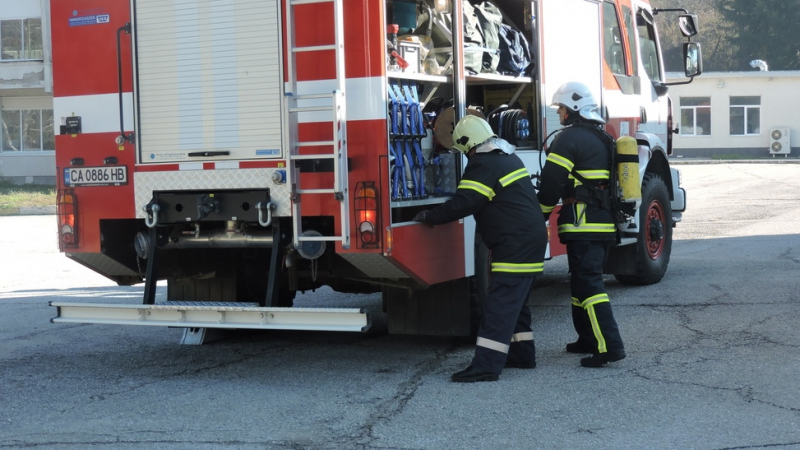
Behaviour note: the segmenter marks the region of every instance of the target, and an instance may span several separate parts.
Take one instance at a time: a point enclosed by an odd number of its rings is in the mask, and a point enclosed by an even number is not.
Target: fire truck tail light
[[[74,248],[78,248],[77,231],[78,216],[77,199],[73,190],[59,190],[57,197],[57,214],[59,226],[59,244],[61,249]]]
[[[380,240],[378,231],[380,228],[378,213],[379,209],[379,201],[378,192],[374,182],[358,182],[354,194],[354,207],[357,224],[358,235],[357,244],[358,248],[378,248]]]

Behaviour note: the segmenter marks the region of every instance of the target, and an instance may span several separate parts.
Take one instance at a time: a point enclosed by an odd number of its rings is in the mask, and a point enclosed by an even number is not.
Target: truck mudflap
[[[168,301],[149,305],[135,305],[49,302],[49,305],[57,308],[57,316],[51,319],[51,323],[87,323],[121,325],[138,325],[189,328],[253,329],[366,332],[371,326],[370,315],[362,308],[297,308],[259,307],[257,303],[224,302]]]

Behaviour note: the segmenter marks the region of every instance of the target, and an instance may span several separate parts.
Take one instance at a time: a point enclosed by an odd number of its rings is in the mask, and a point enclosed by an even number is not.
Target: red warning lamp
[[[374,182],[357,182],[354,197],[354,207],[357,224],[357,248],[378,248],[380,240],[379,232],[380,228],[378,212],[379,210],[379,203],[378,192]]]
[[[77,199],[73,190],[59,190],[56,203],[59,228],[59,245],[61,250],[78,247],[77,230],[78,216]]]

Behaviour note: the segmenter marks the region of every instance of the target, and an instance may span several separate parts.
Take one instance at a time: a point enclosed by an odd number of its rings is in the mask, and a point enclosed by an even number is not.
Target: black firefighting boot
[[[471,365],[463,370],[452,374],[451,379],[454,382],[468,382],[491,381],[496,381],[500,378],[498,374],[482,370]]]
[[[614,350],[603,353],[596,353],[589,357],[582,358],[580,362],[582,367],[596,368],[603,367],[609,362],[615,362],[623,359],[627,356],[623,348],[619,350]]]

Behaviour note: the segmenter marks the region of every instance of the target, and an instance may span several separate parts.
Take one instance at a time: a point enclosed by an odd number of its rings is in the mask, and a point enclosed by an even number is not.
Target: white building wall
[[[697,157],[722,156],[769,157],[770,130],[774,128],[790,128],[791,157],[800,155],[800,90],[800,71],[753,71],[751,72],[707,72],[698,77],[690,84],[670,86],[669,93],[673,100],[674,125],[682,128],[680,112],[680,97],[710,97],[711,105],[711,134],[704,136],[688,136],[677,134],[673,137],[674,156]],[[730,96],[759,96],[761,101],[760,108],[760,134],[743,136],[730,134]],[[668,82],[682,80],[682,74],[668,74]]]
[[[49,28],[49,0],[0,0],[0,19],[21,19],[38,17],[42,18],[44,56],[42,61],[0,61],[0,109],[53,109],[52,88],[52,81]],[[55,184],[55,151],[22,151],[20,152],[0,152],[0,179],[21,183]]]
[[[40,0],[0,0],[0,18],[24,18],[39,17],[42,12]]]

